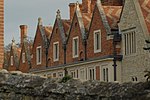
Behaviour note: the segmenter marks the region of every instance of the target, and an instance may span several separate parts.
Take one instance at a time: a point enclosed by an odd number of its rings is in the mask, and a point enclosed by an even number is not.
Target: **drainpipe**
[[[86,51],[87,47],[87,42],[85,38],[83,42],[84,42],[84,60],[87,60],[87,49]]]
[[[116,68],[117,67],[116,60],[116,54],[117,56],[116,49],[116,43],[113,38],[113,57],[114,55],[113,61],[114,65],[113,63],[114,71],[114,81],[117,81],[117,76],[116,73],[117,75]],[[115,35],[114,34],[114,36],[115,36]]]
[[[46,45],[46,69],[48,66],[48,49]]]
[[[114,35],[113,42],[113,65],[112,65],[114,68],[114,81],[117,81],[117,70],[116,72],[117,65],[116,60],[117,62],[117,55],[116,46],[118,41],[119,43],[118,36],[119,38],[118,30],[114,29],[113,31],[113,29],[111,30],[113,35]]]
[[[64,44],[64,64],[66,64],[66,44]]]

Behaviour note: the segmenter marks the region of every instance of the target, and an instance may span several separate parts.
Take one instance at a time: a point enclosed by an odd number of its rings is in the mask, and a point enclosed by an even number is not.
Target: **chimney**
[[[98,0],[91,0],[91,6],[90,4],[91,8],[91,12],[93,12],[93,10],[95,6],[95,5]]]
[[[91,0],[82,0],[82,12],[85,13],[90,13],[91,11]]]
[[[20,25],[20,34],[21,36],[20,43],[22,47],[22,44],[24,40],[25,37],[26,39],[27,35],[27,25]]]
[[[76,3],[71,3],[69,4],[70,12],[70,20],[72,20],[76,9]],[[82,9],[82,5],[80,3],[79,5],[80,9]]]

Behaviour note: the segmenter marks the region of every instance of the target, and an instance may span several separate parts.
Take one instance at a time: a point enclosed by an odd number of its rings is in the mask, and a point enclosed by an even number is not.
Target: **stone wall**
[[[0,73],[0,100],[150,100],[150,83],[143,83],[145,82],[137,83],[125,83],[121,84],[117,83],[107,83],[96,81],[90,81],[82,82],[78,80],[71,80],[66,83],[62,83],[58,82],[60,81],[59,79],[55,79],[45,78],[40,76],[36,76],[31,74],[24,74],[20,72],[13,72],[9,73],[5,70],[1,70]]]
[[[125,0],[125,4],[124,7],[120,21],[119,25],[120,31],[122,35],[122,52],[123,56],[122,65],[122,70],[121,74],[122,78],[122,82],[127,82],[132,81],[133,76],[134,77],[137,77],[137,81],[143,81],[145,80],[143,76],[145,70],[150,70],[149,64],[149,58],[150,60],[149,52],[144,50],[143,47],[147,46],[146,45],[145,40],[150,36],[147,36],[146,28],[144,24],[146,23],[142,21],[144,19],[138,2],[140,1],[136,0]],[[135,38],[136,45],[135,50],[136,48],[136,53],[132,53],[132,54],[125,55],[125,37],[124,35],[128,33],[133,33],[131,32],[135,32]]]

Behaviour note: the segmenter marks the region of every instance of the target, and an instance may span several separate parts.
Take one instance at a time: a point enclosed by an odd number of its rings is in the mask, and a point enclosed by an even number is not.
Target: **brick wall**
[[[20,55],[19,66],[19,70],[23,72],[23,73],[27,73],[29,71],[28,60],[27,59],[25,49],[23,44],[22,49],[22,51]],[[22,54],[25,53],[25,63],[22,62]]]
[[[3,66],[4,56],[4,0],[0,0],[0,70]]]
[[[32,51],[33,58],[32,59],[32,67],[35,68],[39,68],[45,66],[46,66],[46,59],[45,55],[46,57],[45,51],[44,44],[41,33],[40,34],[40,30],[38,26],[37,28],[36,34],[35,38]],[[37,66],[36,57],[36,48],[39,46],[41,46],[42,50],[42,63],[38,65]]]
[[[79,46],[78,50],[78,54],[79,54],[82,52],[84,53],[84,47],[82,43],[82,37],[81,32],[79,26],[78,19],[77,21],[77,16],[76,14],[73,20],[72,25],[72,26],[69,37],[67,43],[67,63],[71,63],[77,61],[78,61],[82,58],[80,58],[80,55],[79,56],[79,57],[73,58],[73,53],[72,55],[73,51],[72,53],[73,49],[72,51],[73,46],[72,48],[73,41],[73,38],[78,36],[79,41],[79,45],[77,46]]]
[[[53,30],[54,30],[50,40],[50,46],[48,52],[49,50],[49,56],[48,56],[50,59],[48,65],[51,66],[55,66],[59,65],[64,64],[64,51],[63,46],[62,39],[60,31],[58,27],[58,24],[56,20],[54,28]],[[58,42],[59,44],[59,60],[58,61],[54,61],[53,56],[53,44],[54,42]]]
[[[87,43],[87,58],[91,59],[90,58],[100,57],[108,55],[112,55],[113,53],[113,43],[112,39],[108,40],[107,39],[107,34],[101,18],[97,7],[96,5],[95,11],[93,17],[93,18],[90,29],[88,38]],[[98,53],[94,53],[94,31],[97,31],[95,30],[100,30],[101,32],[101,52]]]

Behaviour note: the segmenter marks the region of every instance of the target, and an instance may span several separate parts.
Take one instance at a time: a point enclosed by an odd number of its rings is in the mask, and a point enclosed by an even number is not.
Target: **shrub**
[[[72,77],[68,75],[67,75],[63,77],[61,81],[61,83],[65,83],[69,80],[73,78]]]

